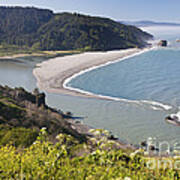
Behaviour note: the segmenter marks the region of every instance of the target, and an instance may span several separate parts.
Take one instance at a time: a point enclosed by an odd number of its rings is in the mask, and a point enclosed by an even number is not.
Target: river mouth
[[[153,110],[150,105],[147,104],[142,106],[138,104],[125,101],[117,101],[98,99],[91,99],[80,97],[75,97],[66,95],[47,93],[46,91],[47,101],[48,105],[64,111],[69,111],[73,112],[75,116],[82,117],[86,117],[82,120],[86,124],[96,128],[102,128],[110,130],[122,140],[130,143],[137,144],[143,140],[147,139],[149,136],[153,136],[157,137],[161,139],[167,139],[172,140],[175,138],[180,138],[180,136],[178,136],[179,128],[173,127],[168,125],[164,120],[169,111],[163,110]],[[23,66],[22,63],[15,63],[11,61],[5,62],[0,62],[0,84],[7,85],[13,87],[21,86],[30,91],[32,91],[36,86],[36,82],[35,78],[32,73],[34,66],[30,63],[29,65],[26,61]],[[167,130],[172,136],[166,134]]]
[[[149,137],[155,137],[161,141],[165,140],[169,142],[180,139],[180,128],[169,124],[165,121],[165,117],[171,113],[175,113],[178,109],[179,103],[179,99],[171,98],[172,101],[169,100],[165,94],[160,94],[161,99],[158,99],[159,102],[166,103],[173,106],[173,109],[168,109],[170,110],[159,108],[152,108],[152,104],[144,103],[143,104],[133,103],[126,101],[120,101],[97,99],[91,99],[80,97],[75,97],[66,95],[47,93],[46,91],[48,105],[64,111],[70,111],[74,113],[75,116],[84,117],[83,122],[88,125],[92,126],[96,128],[102,128],[107,129],[111,131],[116,135],[120,137],[120,139],[133,144],[137,144]],[[21,86],[30,91],[32,91],[36,86],[36,82],[35,78],[32,73],[33,69],[37,63],[42,61],[33,58],[32,56],[32,61],[28,60],[29,64],[24,58],[24,63],[16,63],[9,61],[8,62],[0,61],[0,84],[9,86],[14,87]],[[147,98],[141,98],[145,91],[143,87],[141,93],[135,94],[141,96],[139,98],[120,93],[117,97],[134,100],[138,101],[144,99],[150,100],[157,101],[157,99],[151,99],[152,95]],[[101,78],[101,76],[99,76],[100,79],[94,84],[97,86],[101,86],[101,83],[107,83],[111,82],[111,78],[105,82]],[[166,70],[165,73],[167,73],[170,81],[175,74],[170,72]],[[126,60],[122,62],[124,67],[124,72],[128,70],[125,66],[128,67],[126,63],[130,63]],[[174,95],[178,92],[178,88],[170,94]],[[119,68],[117,65],[117,70],[119,70],[122,65],[121,63]],[[122,85],[122,81],[120,82],[113,82]],[[88,81],[93,78],[93,74],[92,77],[88,77]],[[162,100],[163,96],[165,97],[166,101]],[[140,84],[133,87],[140,87]],[[176,82],[174,82],[174,87],[176,87]],[[174,67],[176,68],[176,63],[174,63]],[[159,80],[161,81],[161,76],[159,76]],[[111,94],[107,94],[105,95],[112,96]],[[168,49],[161,51],[169,51]],[[167,68],[169,68],[168,63],[167,64]],[[108,66],[107,66],[107,68],[113,68]],[[158,52],[152,52],[156,54]],[[133,63],[136,61],[130,61]],[[108,79],[111,76],[107,76]],[[98,94],[102,94],[100,91]],[[178,73],[177,70],[174,72]],[[108,89],[109,86],[105,87]],[[97,73],[96,71],[92,73]],[[126,76],[124,74],[124,79]],[[137,83],[135,79],[134,82]],[[138,61],[140,64],[142,63]],[[127,82],[127,86],[129,85]]]

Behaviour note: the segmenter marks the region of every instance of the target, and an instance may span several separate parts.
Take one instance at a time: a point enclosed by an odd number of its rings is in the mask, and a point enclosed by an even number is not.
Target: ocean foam
[[[170,114],[170,116],[176,115],[174,116],[178,117],[179,121],[180,119],[180,111],[179,111],[175,114]]]
[[[152,105],[155,107],[161,107],[165,110],[169,110],[173,108],[172,106],[168,105],[158,102],[154,101],[142,100],[140,101],[143,103],[144,103]]]

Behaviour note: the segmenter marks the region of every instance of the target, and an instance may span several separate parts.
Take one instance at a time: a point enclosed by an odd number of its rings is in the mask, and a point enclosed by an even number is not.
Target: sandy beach
[[[136,55],[148,50],[149,49],[143,49],[132,48],[134,49],[120,50],[116,51],[100,52],[88,52],[80,54],[54,58],[39,64],[37,64],[37,66],[33,71],[33,73],[37,80],[37,84],[40,89],[49,92],[54,93],[58,93],[76,96],[91,97],[96,97],[95,95],[91,94],[89,94],[81,93],[70,88],[66,88],[65,84],[64,83],[68,81],[72,78],[74,77],[85,70],[89,70],[93,67],[97,68],[99,66],[104,65],[118,61],[120,61],[128,57]]]

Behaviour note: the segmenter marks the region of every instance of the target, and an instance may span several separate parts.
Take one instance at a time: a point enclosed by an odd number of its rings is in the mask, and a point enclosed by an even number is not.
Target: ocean
[[[168,48],[158,48],[158,49],[147,52],[127,59],[119,62],[111,64],[107,66],[98,68],[83,74],[71,80],[67,85],[81,90],[90,92],[94,94],[106,96],[111,97],[117,100],[121,100],[122,99],[126,100],[139,101],[141,102],[146,101],[155,101],[172,106],[180,106],[180,79],[177,77],[180,77],[180,49]]]
[[[95,94],[102,97],[107,97],[115,101],[126,102],[134,104],[141,106],[145,106],[149,105],[149,107],[156,111],[166,111],[167,114],[172,112],[179,114],[180,106],[180,43],[175,41],[180,38],[180,27],[146,27],[145,30],[153,34],[155,37],[156,42],[162,39],[168,40],[168,47],[158,47],[154,48],[147,52],[128,58],[124,60],[94,69],[88,71],[77,76],[66,83],[66,86],[72,89],[82,92],[88,93]],[[164,117],[163,119],[157,121],[164,121]]]
[[[160,48],[149,51],[136,56],[125,59],[122,61],[87,72],[73,79],[67,84],[68,86],[92,93],[103,96],[108,96],[109,100],[91,98],[75,97],[59,94],[46,93],[48,106],[49,105],[64,111],[69,111],[73,112],[74,116],[83,118],[82,122],[96,128],[102,128],[110,130],[114,134],[118,136],[122,140],[133,144],[137,144],[149,137],[155,137],[161,141],[165,140],[171,143],[180,139],[180,127],[169,124],[165,121],[165,117],[171,113],[175,113],[179,112],[180,102],[180,43],[175,42],[175,40],[180,38],[180,28],[174,27],[148,27],[144,29],[155,35],[156,39],[166,39],[170,42],[167,48]],[[35,64],[45,60],[38,57],[30,57],[28,58],[17,58],[16,61],[12,60],[8,61],[4,60],[0,60],[0,84],[7,85],[12,87],[21,86],[30,91],[32,91],[36,86],[36,81],[32,73]]]

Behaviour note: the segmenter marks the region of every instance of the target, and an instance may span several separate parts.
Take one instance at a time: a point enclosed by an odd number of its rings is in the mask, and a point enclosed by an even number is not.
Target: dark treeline
[[[90,50],[103,50],[122,49],[134,47],[142,47],[146,45],[145,39],[146,40],[153,37],[150,34],[146,33],[135,27],[131,26],[124,25],[107,18],[93,17],[78,14],[74,13],[75,14],[68,13],[54,14],[52,11],[44,9],[15,7],[0,7],[0,45],[16,45],[20,47],[26,47],[39,50],[73,50],[77,49]]]

